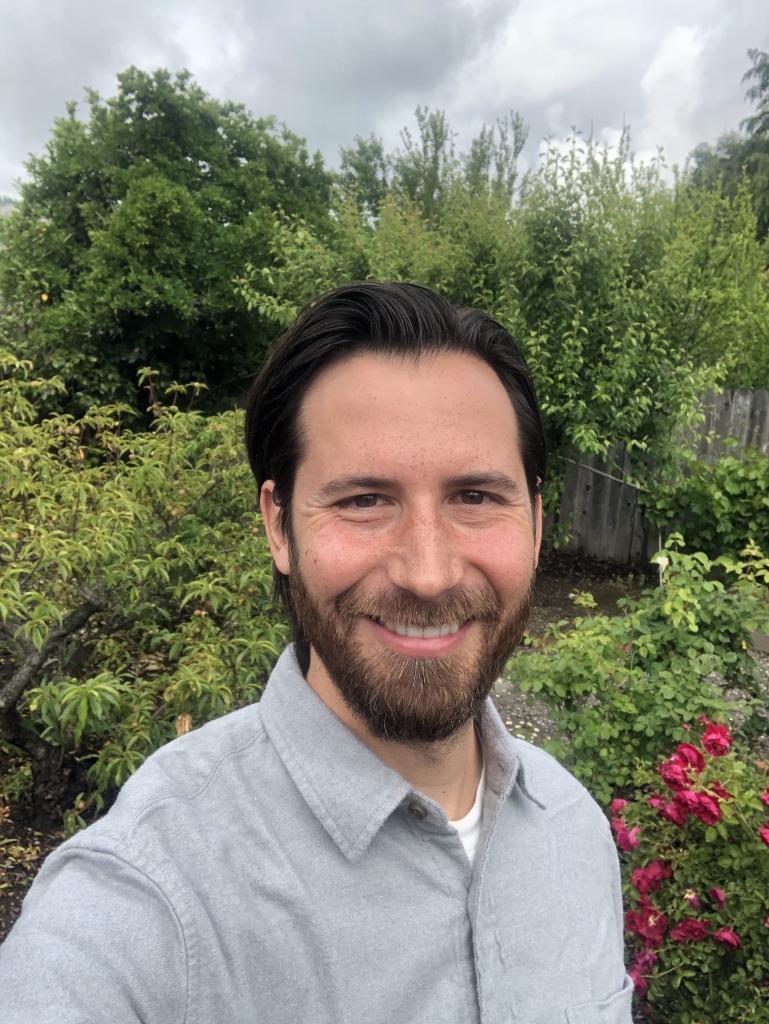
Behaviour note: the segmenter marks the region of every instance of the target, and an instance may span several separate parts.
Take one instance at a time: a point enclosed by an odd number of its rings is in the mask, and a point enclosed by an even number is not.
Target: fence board
[[[608,479],[606,475],[617,476],[617,466],[622,466],[622,473],[629,473],[629,461],[623,448],[617,447],[608,462],[592,457],[582,457],[577,464],[570,464],[565,477],[560,504],[560,522],[570,527],[570,540],[563,546],[565,550],[623,564],[644,562],[659,548],[660,540],[657,528],[645,520],[637,503],[635,489],[619,480]],[[699,429],[698,453],[701,458],[714,459],[730,447],[723,442],[732,437],[742,446],[756,446],[769,456],[769,390],[736,389],[707,395],[704,400],[705,419]]]

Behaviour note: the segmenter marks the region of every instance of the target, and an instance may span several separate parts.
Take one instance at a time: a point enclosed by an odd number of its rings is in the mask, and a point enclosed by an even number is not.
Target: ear
[[[541,494],[537,494],[535,498],[534,511],[534,565],[535,570],[538,564],[542,537],[543,524],[542,501]]]
[[[281,574],[288,575],[290,566],[288,542],[285,532],[281,529],[278,523],[280,507],[275,498],[275,482],[269,479],[262,486],[260,494],[260,505],[265,531],[272,556],[276,567]]]

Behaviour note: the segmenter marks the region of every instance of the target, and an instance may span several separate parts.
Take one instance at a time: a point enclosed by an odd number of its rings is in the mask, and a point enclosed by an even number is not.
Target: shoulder
[[[156,835],[166,839],[176,830],[185,828],[191,821],[202,820],[215,811],[219,814],[233,810],[247,798],[245,791],[250,783],[270,772],[271,747],[262,724],[258,703],[228,714],[168,743],[152,754],[124,785],[114,805],[104,817],[63,846],[89,846],[121,852],[126,855]]]
[[[609,836],[610,832],[607,818],[587,789],[562,765],[552,755],[528,742],[515,738],[512,744],[519,763],[519,782],[530,796],[551,816],[575,814],[588,819]]]
[[[207,723],[159,748],[127,782],[121,794],[124,800],[134,802],[153,796],[173,795],[189,799],[207,785],[219,773],[228,774],[241,760],[261,756],[265,735],[258,702],[233,712]]]

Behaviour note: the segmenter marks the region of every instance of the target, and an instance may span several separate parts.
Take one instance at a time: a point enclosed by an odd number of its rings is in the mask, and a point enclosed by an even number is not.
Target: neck
[[[411,786],[442,806],[449,820],[457,820],[469,812],[475,800],[482,769],[482,755],[480,743],[472,721],[468,721],[449,739],[432,743],[413,744],[382,739],[371,734],[363,721],[347,706],[317,657],[313,657],[307,675],[307,682],[335,715],[381,760],[405,779]]]

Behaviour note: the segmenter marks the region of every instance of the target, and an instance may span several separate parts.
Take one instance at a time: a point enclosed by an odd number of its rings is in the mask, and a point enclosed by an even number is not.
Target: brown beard
[[[521,640],[530,614],[533,577],[520,603],[503,619],[501,606],[490,587],[453,591],[439,602],[423,602],[407,591],[375,596],[359,595],[354,586],[335,598],[334,610],[325,615],[318,607],[293,559],[288,587],[297,632],[317,654],[347,706],[364,722],[369,732],[378,738],[401,742],[422,743],[446,740],[477,714],[508,659]],[[451,622],[464,623],[472,619],[481,624],[484,637],[477,654],[464,652],[436,657],[412,657],[383,648],[373,655],[364,654],[360,643],[352,635],[359,616],[432,627]]]

